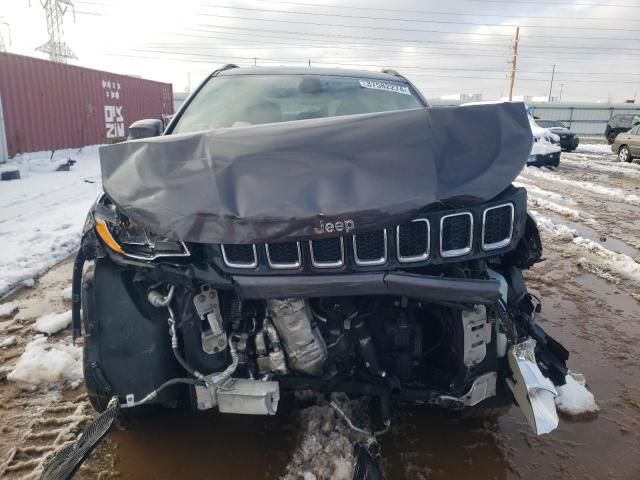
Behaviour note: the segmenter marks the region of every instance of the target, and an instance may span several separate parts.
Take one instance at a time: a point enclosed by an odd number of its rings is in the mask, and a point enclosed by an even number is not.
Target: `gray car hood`
[[[446,108],[428,108],[307,120],[170,135],[100,147],[103,188],[121,212],[153,232],[190,242],[217,243],[255,243],[316,238],[340,234],[319,229],[321,222],[348,225],[351,234],[402,224],[409,221],[422,210],[441,202],[483,202],[491,199],[507,188],[524,166],[531,149],[531,132],[524,105],[520,103]]]

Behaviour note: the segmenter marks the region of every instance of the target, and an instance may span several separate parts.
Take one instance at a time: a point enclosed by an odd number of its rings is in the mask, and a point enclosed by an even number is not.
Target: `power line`
[[[214,32],[216,35],[197,35],[173,32],[167,32],[167,34],[180,37],[213,40],[220,40],[244,43],[249,45],[224,44],[223,48],[233,48],[257,50],[272,50],[278,46],[288,48],[337,49],[341,51],[349,49],[359,52],[398,53],[405,57],[417,60],[429,60],[435,58],[441,59],[443,55],[430,51],[435,47],[427,45],[414,46],[410,47],[422,50],[409,52],[403,49],[384,49],[384,47],[394,47],[398,45],[380,44],[373,45],[369,42],[365,44],[355,43],[336,43],[302,37],[286,37],[283,41],[273,42],[261,38],[257,40],[247,40],[245,35],[241,33],[227,32],[216,30],[209,30],[189,29],[195,32],[201,32],[205,33]],[[504,58],[505,53],[488,53],[478,50],[460,52],[449,49],[446,53],[446,57],[465,57]],[[162,47],[169,46],[175,48],[187,48],[191,51],[195,48],[219,48],[219,45],[205,46],[194,46],[172,42],[170,43],[159,43],[153,44]],[[552,56],[554,60],[564,60],[564,63],[572,63],[585,64],[584,60],[576,60],[575,55],[571,57]],[[528,54],[523,60],[540,59],[549,60],[549,50],[546,55],[537,56]],[[258,34],[259,37],[283,39],[282,35],[276,35]],[[240,35],[241,39],[222,37],[217,35]],[[302,40],[309,43],[286,43],[286,40]],[[590,65],[598,60],[589,60]],[[586,54],[586,52],[579,52],[579,54]]]
[[[370,45],[370,40],[400,43],[396,46],[408,46],[405,44],[410,44],[413,46],[424,46],[425,44],[448,45],[459,45],[467,48],[476,46],[481,47],[489,46],[490,47],[507,47],[508,45],[504,43],[481,43],[457,42],[433,40],[419,40],[403,38],[394,38],[357,35],[337,34],[332,32],[330,36],[333,38],[341,38],[363,40],[367,41],[365,43]],[[289,35],[293,34],[298,35],[320,37],[323,41],[327,41],[327,35],[322,33],[302,32],[295,32],[279,30],[255,28],[222,25],[200,24],[196,26],[220,28],[241,31],[262,32],[275,33],[281,35]],[[562,51],[575,50],[607,51],[607,50],[640,52],[640,47],[634,48],[622,47],[618,46],[614,47],[600,47],[574,46],[562,45]],[[527,46],[528,49],[540,50],[545,53],[551,52],[547,45],[539,44],[532,46]]]
[[[473,32],[466,32],[435,30],[413,29],[402,28],[383,26],[355,25],[302,21],[300,20],[291,20],[244,17],[240,16],[203,13],[199,15],[211,17],[262,22],[272,22],[301,25],[308,25],[328,27],[359,28],[359,29],[393,31],[420,33],[429,33],[480,36],[511,36],[511,34],[505,33]],[[625,42],[634,41],[639,42],[640,38],[616,37],[589,37],[567,36],[533,35],[527,35],[528,38],[563,39],[609,41],[616,41]],[[216,6],[213,8],[235,8],[242,9],[243,7]]]
[[[200,57],[212,60],[216,59],[224,61],[228,61],[230,57],[225,57],[206,54],[177,52],[171,52],[163,50],[145,49],[130,49],[131,51],[145,53],[151,53],[169,55],[181,55],[191,57]],[[433,67],[402,66],[401,68],[420,71],[429,70],[436,70],[493,73],[500,73],[500,70]],[[314,60],[315,64],[350,66],[353,67],[358,67],[381,68],[380,64],[368,64],[351,62],[347,63],[343,62],[323,61],[323,56],[318,60]],[[264,58],[260,59],[275,62],[306,62],[308,57],[302,58]],[[611,80],[576,80],[570,79],[564,81],[575,83],[611,83]],[[252,61],[256,58],[255,56],[245,57],[234,56],[231,58]],[[447,75],[421,74],[424,76],[429,76],[447,78],[452,78],[452,75]],[[529,81],[547,82],[546,79],[525,78]],[[616,81],[616,83],[625,83],[636,84],[638,81]],[[467,77],[472,78],[501,79],[494,77]],[[466,78],[457,75],[454,78]],[[547,74],[549,72],[537,72]],[[411,75],[420,75],[415,73]]]
[[[637,21],[634,19],[629,19],[613,17],[580,17],[572,16],[568,18],[565,16],[550,16],[528,15],[518,15],[514,14],[510,15],[497,14],[493,13],[489,14],[477,13],[470,14],[470,13],[451,12],[420,10],[414,10],[402,9],[402,12],[419,14],[432,15],[463,16],[505,18],[530,18],[541,19],[574,20],[605,21],[610,20]],[[336,8],[343,9],[372,11],[397,12],[399,9],[386,8],[367,6],[335,5],[316,3],[309,3],[293,1],[277,0],[267,0],[265,1],[281,4],[316,7]],[[564,4],[572,6],[576,4]]]
[[[194,47],[180,44],[162,42],[147,45],[153,49],[170,47],[175,50],[181,50],[174,53],[194,53],[200,55],[207,55],[207,51],[219,51],[219,46],[198,46]],[[414,61],[419,60],[442,59],[442,56],[431,57],[418,53],[413,54],[404,52],[409,58],[389,57],[376,56],[374,60],[382,62]],[[453,70],[501,72],[505,70],[497,69],[452,68],[440,65],[436,67],[419,67],[428,70]],[[565,71],[560,73],[567,75],[605,75],[618,76],[615,72],[608,71],[606,72],[583,70],[581,71]],[[252,44],[248,46],[225,45],[224,48],[235,48],[248,51],[255,53],[256,50],[274,50],[274,47],[270,47]],[[333,57],[324,55],[322,58],[335,58],[344,61],[351,60],[360,61],[363,57],[346,57],[342,55]],[[309,48],[316,49],[337,48],[344,51],[344,46],[339,47],[318,45],[310,45]],[[521,73],[548,75],[548,71],[528,70],[520,70]],[[305,45],[289,45],[276,42],[260,41],[260,43],[270,43],[283,46],[292,49]],[[466,57],[476,57],[485,55],[472,53],[459,53],[454,55]],[[625,75],[640,76],[640,73],[625,72]],[[504,58],[504,54],[500,55],[491,55],[491,57]],[[380,49],[368,49],[366,50],[380,53]],[[196,37],[199,38],[222,38],[220,37]],[[446,56],[452,55],[452,52],[447,52]],[[549,59],[549,56],[540,58]],[[386,51],[383,53],[394,53]],[[401,50],[396,52],[404,53]],[[223,36],[222,40],[227,40]]]
[[[555,25],[527,25],[505,24],[495,24],[478,22],[416,19],[403,18],[364,16],[366,15],[350,15],[334,13],[312,12],[314,13],[289,11],[273,9],[233,6],[218,5],[214,4],[207,4],[202,6],[214,8],[222,8],[236,10],[275,13],[289,15],[309,15],[327,17],[332,17],[354,19],[376,20],[389,21],[399,21],[416,23],[437,24],[464,25],[494,27],[504,28],[521,26],[523,28],[533,28],[566,29],[566,25],[559,26]],[[610,28],[598,28],[599,31],[615,31],[640,32],[640,29]],[[571,30],[593,30],[593,27],[585,26],[572,26]],[[397,12],[397,10],[392,11]]]
[[[541,6],[550,5],[560,5],[565,6],[568,4],[565,2],[548,2],[526,1],[498,0],[452,0],[455,1],[462,2],[501,3],[507,3],[513,5],[521,5],[532,4]],[[576,6],[608,7],[631,8],[640,8],[640,5],[618,4],[587,3],[572,3],[569,5]]]

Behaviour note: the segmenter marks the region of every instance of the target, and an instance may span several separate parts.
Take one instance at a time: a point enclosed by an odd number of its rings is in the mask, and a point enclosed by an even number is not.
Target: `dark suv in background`
[[[618,134],[629,131],[634,126],[640,124],[640,112],[635,114],[621,114],[613,115],[607,124],[605,131],[605,136],[609,144],[613,144],[615,139]]]
[[[550,120],[536,119],[536,122],[540,127],[547,128],[560,137],[560,145],[563,151],[573,151],[579,146],[579,137],[560,121],[556,120]]]

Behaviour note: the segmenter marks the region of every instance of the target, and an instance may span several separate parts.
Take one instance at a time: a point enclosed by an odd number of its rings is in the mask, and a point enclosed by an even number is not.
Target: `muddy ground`
[[[529,288],[544,301],[539,320],[545,329],[571,351],[570,368],[585,375],[601,409],[597,417],[578,419],[561,418],[560,427],[550,435],[533,437],[517,407],[497,422],[462,421],[435,410],[397,409],[391,431],[382,440],[383,467],[388,479],[539,479],[640,479],[640,165],[615,163],[612,155],[586,148],[564,155],[559,171],[526,170],[517,181],[530,188],[530,205],[542,226],[546,260],[527,273]],[[121,423],[78,474],[77,478],[160,478],[264,479],[295,478],[311,460],[308,431],[325,429],[319,437],[328,444],[315,447],[327,456],[314,459],[330,463],[349,449],[352,441],[335,418],[323,417],[327,411],[300,410],[287,400],[275,418],[227,416],[211,413],[198,414],[177,412]],[[78,433],[93,413],[82,388],[24,390],[0,373],[0,476],[4,478],[29,478],[49,452]],[[69,285],[71,266],[68,261],[56,266],[32,287],[6,299],[17,302],[20,310],[9,318],[0,319],[0,340],[15,334],[17,343],[0,349],[0,372],[9,372],[34,334],[33,319],[51,311],[62,312],[70,307],[61,292]],[[336,465],[317,478],[349,478]],[[67,332],[53,336],[61,342],[69,341]]]

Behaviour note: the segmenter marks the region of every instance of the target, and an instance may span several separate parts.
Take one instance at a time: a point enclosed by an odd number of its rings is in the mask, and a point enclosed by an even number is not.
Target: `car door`
[[[636,157],[640,156],[640,125],[637,125],[628,132],[628,143],[630,151],[632,156]]]

